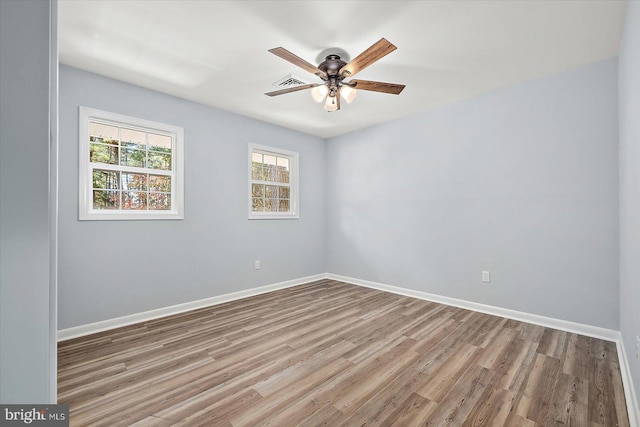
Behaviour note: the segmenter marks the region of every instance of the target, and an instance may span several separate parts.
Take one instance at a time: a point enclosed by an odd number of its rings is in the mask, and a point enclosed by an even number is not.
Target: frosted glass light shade
[[[328,94],[328,87],[325,85],[315,86],[311,91],[311,95],[315,101],[319,103],[323,101],[324,97]]]
[[[357,93],[356,89],[353,88],[345,85],[340,88],[340,93],[344,100],[349,104],[356,98]]]
[[[328,96],[326,99],[325,106],[324,104],[324,109],[330,112],[335,111],[338,109],[337,100],[336,96]]]

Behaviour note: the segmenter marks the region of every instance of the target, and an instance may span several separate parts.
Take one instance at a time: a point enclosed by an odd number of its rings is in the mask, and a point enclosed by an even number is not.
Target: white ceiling
[[[618,52],[626,5],[625,1],[534,1],[204,1],[172,0],[116,1],[111,0],[81,1],[60,0],[59,5],[59,38],[61,63],[317,136],[327,138],[507,86],[615,56]],[[314,64],[319,53],[329,47],[343,48],[352,58],[383,36],[399,48],[359,74],[356,78],[406,84],[406,89],[398,96],[359,90],[356,100],[335,113],[328,113],[305,91],[274,97],[266,97],[263,93],[277,89],[271,84],[290,73],[312,82],[320,79],[267,52],[271,48],[281,46]]]

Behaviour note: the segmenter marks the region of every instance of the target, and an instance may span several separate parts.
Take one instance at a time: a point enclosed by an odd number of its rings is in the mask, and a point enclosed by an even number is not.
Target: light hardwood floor
[[[119,425],[304,426],[419,425],[519,426],[558,425],[583,427],[629,425],[615,344],[608,342],[511,320],[329,280],[325,280],[59,343],[59,402],[69,404],[71,425],[114,426]]]

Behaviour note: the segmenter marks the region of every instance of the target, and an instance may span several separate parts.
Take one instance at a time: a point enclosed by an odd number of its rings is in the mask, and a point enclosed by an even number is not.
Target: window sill
[[[251,213],[248,217],[249,220],[268,220],[272,219],[283,220],[299,219],[299,214],[294,214],[272,213]]]
[[[81,213],[78,219],[82,221],[101,220],[127,221],[130,220],[184,220],[184,215],[173,212],[160,212],[156,213],[142,212],[129,212],[125,213],[117,212],[94,212],[89,213]]]

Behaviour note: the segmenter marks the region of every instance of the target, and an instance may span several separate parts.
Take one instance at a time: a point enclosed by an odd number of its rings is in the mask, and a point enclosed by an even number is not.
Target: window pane
[[[278,211],[281,212],[288,212],[289,210],[289,200],[279,200],[279,206]]]
[[[90,122],[89,129],[91,142],[99,142],[116,145],[118,144],[118,127],[102,124]]]
[[[93,188],[104,189],[120,189],[118,175],[119,177],[119,172],[102,170],[93,170]]]
[[[279,182],[289,183],[289,159],[280,157],[277,157],[277,175],[276,180]]]
[[[277,181],[280,182],[285,183],[289,183],[289,171],[279,168],[278,171]]]
[[[261,198],[252,198],[252,211],[264,211],[264,200]]]
[[[147,192],[127,191],[123,191],[122,196],[122,210],[146,210],[147,202]]]
[[[147,178],[146,174],[122,173],[122,184],[124,190],[140,190],[147,191]]]
[[[118,164],[118,147],[92,143],[90,146],[90,162],[97,163]]]
[[[148,135],[149,147],[150,150],[171,154],[172,148],[172,138],[168,136],[149,133]]]
[[[263,180],[263,168],[261,163],[253,162],[252,163],[252,179],[255,180]]]
[[[93,209],[107,210],[118,209],[120,204],[119,199],[119,191],[95,190],[93,192]]]
[[[274,165],[269,165],[265,164],[263,167],[263,179],[266,181],[276,181],[277,176],[276,175],[276,166]]]
[[[171,170],[171,156],[172,155],[168,154],[149,152],[149,162],[148,167],[154,169]]]
[[[264,166],[263,170],[264,176],[264,180],[270,181],[274,181],[277,179],[276,166],[277,161],[275,156],[264,154]]]
[[[252,197],[264,197],[265,190],[265,186],[260,184],[252,184]]]
[[[268,198],[277,198],[278,196],[278,188],[277,186],[267,185],[266,187],[265,196]]]
[[[171,210],[171,195],[164,193],[148,193],[148,208],[151,210]]]
[[[149,175],[149,191],[153,191],[170,192],[171,190],[171,177],[167,176],[155,175]]]
[[[142,150],[130,149],[126,149],[122,148],[121,151],[121,160],[120,164],[124,166],[140,167],[144,169],[146,162],[146,152]]]
[[[277,164],[278,168],[284,170],[288,171],[289,169],[289,159],[285,158],[278,157],[277,160]]]
[[[289,199],[290,197],[290,189],[289,187],[281,186],[279,187],[278,188],[279,192],[278,197],[282,199]]]
[[[120,134],[121,144],[124,147],[136,148],[139,149],[146,150],[145,132],[129,129],[121,128]]]
[[[252,153],[252,163],[258,163],[262,164],[263,160],[262,158],[262,154],[256,153]]]
[[[265,199],[265,211],[277,212],[278,208],[278,200],[274,198],[267,198],[269,199]]]

